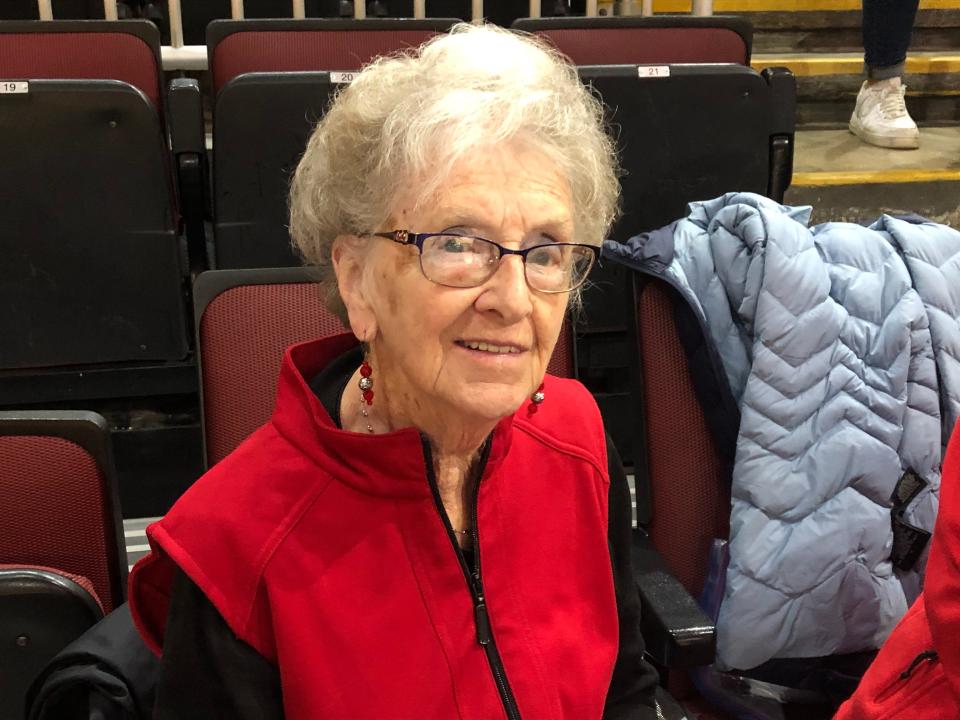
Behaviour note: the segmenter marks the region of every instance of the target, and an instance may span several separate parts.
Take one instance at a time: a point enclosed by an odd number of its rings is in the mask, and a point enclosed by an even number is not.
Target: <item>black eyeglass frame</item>
[[[534,291],[552,294],[572,292],[583,285],[594,266],[599,260],[599,248],[595,246],[581,243],[544,243],[519,250],[508,248],[494,241],[476,235],[461,235],[451,232],[414,233],[407,230],[395,230],[387,232],[380,232],[364,233],[362,237],[377,237],[391,240],[400,244],[416,246],[419,255],[421,271],[426,279],[446,287],[463,287],[446,285],[436,281],[429,277],[423,267],[423,245],[429,238],[453,236],[473,239],[482,241],[491,245],[497,249],[498,255],[496,260],[497,266],[505,255],[516,255],[521,257],[524,265],[524,276],[529,286],[530,281],[526,274],[527,266],[527,257],[530,252],[545,247],[568,247],[587,248],[592,254],[591,263],[580,282],[570,288],[562,290],[544,290],[530,286]],[[491,276],[497,271],[492,270]]]

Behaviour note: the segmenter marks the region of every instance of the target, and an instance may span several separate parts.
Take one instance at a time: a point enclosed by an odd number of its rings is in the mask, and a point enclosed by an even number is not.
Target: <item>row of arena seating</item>
[[[288,240],[286,197],[289,175],[335,87],[374,55],[413,45],[449,27],[455,20],[255,20],[213,22],[208,31],[213,118],[212,153],[207,152],[200,84],[180,77],[164,89],[156,29],[147,22],[0,22],[0,66],[7,84],[22,91],[0,95],[0,145],[6,162],[0,172],[0,194],[10,200],[0,219],[0,249],[9,260],[0,269],[0,302],[15,310],[0,320],[0,396],[6,405],[108,397],[134,397],[197,392],[189,278],[206,269],[296,266]],[[582,76],[603,99],[616,132],[623,166],[623,216],[612,233],[618,239],[665,224],[683,213],[687,202],[737,189],[781,198],[790,181],[795,83],[787,71],[756,72],[748,67],[751,31],[743,22],[729,18],[652,18],[564,18],[520,21],[517,27],[546,36],[578,65]],[[625,412],[626,394],[608,368],[610,332],[621,335],[626,324],[622,298],[623,280],[601,270],[586,297],[588,323],[578,343],[581,374],[609,417]],[[616,440],[630,446],[621,422],[612,420]]]
[[[0,472],[6,495],[0,514],[0,665],[10,670],[0,674],[0,698],[22,698],[31,681],[59,650],[125,601],[127,565],[107,422],[96,413],[63,411],[0,411]],[[653,282],[633,289],[639,358],[631,374],[632,398],[643,421],[637,428],[647,474],[638,470],[634,570],[644,603],[644,632],[650,653],[663,668],[681,669],[711,663],[714,645],[712,625],[692,601],[703,589],[711,541],[727,536],[728,470],[716,451],[687,372],[686,360],[674,327],[670,289]],[[202,382],[206,463],[215,464],[269,417],[282,349],[299,341],[343,332],[341,324],[319,306],[317,288],[303,268],[208,271],[198,276],[194,289]],[[556,375],[573,376],[572,330],[565,327],[548,370]],[[692,692],[681,671],[671,677],[673,694],[690,701]],[[21,706],[0,704],[0,720],[23,717]],[[669,484],[647,482],[651,476],[672,478]]]
[[[0,218],[0,304],[11,309],[0,321],[0,403],[10,406],[83,405],[88,398],[137,397],[200,391],[206,463],[216,463],[269,415],[281,348],[299,340],[339,331],[339,323],[322,310],[308,271],[297,268],[287,240],[285,196],[288,176],[337,82],[375,54],[417,44],[454,20],[277,21],[216,22],[208,28],[213,114],[213,152],[207,153],[200,84],[182,77],[163,87],[157,31],[150,23],[0,23],[0,153],[0,196],[9,199]],[[685,203],[735,189],[782,197],[791,175],[794,85],[789,73],[749,69],[750,29],[730,19],[568,19],[521,22],[527,31],[543,33],[571,58],[607,106],[624,166],[624,215],[612,233],[617,239],[660,226],[684,213]],[[703,588],[712,540],[727,536],[730,467],[718,454],[695,396],[676,331],[671,288],[614,275],[602,268],[586,298],[588,325],[565,329],[550,370],[592,384],[619,447],[631,446],[637,484],[636,578],[658,589],[645,597],[649,651],[665,669],[708,664],[713,653],[713,628],[689,597],[664,579],[671,575],[695,598]],[[126,568],[116,489],[103,420],[88,413],[63,416],[17,410],[0,415],[0,476],[16,481],[0,514],[0,559],[9,566],[0,570],[1,666],[19,669],[0,678],[0,697],[13,697],[67,637],[122,602]],[[688,700],[693,693],[682,672],[669,674],[670,690]],[[69,605],[76,611],[56,610],[66,629],[49,622],[49,611]],[[30,602],[2,588],[35,588]],[[608,352],[614,337],[628,346],[617,358]],[[610,422],[620,408],[637,422]]]

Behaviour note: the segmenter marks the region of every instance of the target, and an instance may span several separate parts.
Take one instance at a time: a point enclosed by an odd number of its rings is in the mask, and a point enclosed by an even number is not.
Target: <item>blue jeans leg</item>
[[[862,30],[867,72],[870,79],[877,80],[902,76],[907,52],[919,3],[919,0],[863,0],[863,11]]]

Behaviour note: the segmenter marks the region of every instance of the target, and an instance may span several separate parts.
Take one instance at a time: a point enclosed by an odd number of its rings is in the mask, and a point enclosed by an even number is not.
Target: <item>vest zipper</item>
[[[503,706],[508,720],[521,720],[520,713],[494,640],[482,584],[479,537],[477,523],[477,511],[480,477],[475,484],[470,512],[475,563],[474,573],[470,572],[451,526],[440,496],[432,461],[432,452],[427,439],[421,436],[429,485],[437,508],[455,552],[473,601],[474,617],[478,643],[484,650]],[[481,476],[486,463],[490,445],[489,440],[482,451],[480,460]]]

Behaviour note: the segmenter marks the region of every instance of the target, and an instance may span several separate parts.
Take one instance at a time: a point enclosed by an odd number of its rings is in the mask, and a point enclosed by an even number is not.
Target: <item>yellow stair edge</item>
[[[812,53],[795,55],[777,54],[754,54],[750,65],[759,72],[763,68],[780,66],[787,67],[798,77],[810,77],[834,75],[858,75],[863,73],[863,58],[861,53]],[[960,54],[953,54],[933,52],[917,52],[908,55],[906,63],[907,77],[911,74],[937,74],[960,73]]]
[[[911,169],[889,169],[869,171],[829,171],[793,172],[792,187],[816,187],[871,184],[888,184],[934,182],[960,182],[960,169],[933,169],[929,170]]]
[[[861,9],[862,0],[714,0],[713,9],[715,13],[798,12],[818,12],[857,11]],[[691,13],[692,4],[691,0],[654,0],[653,7],[655,13]],[[960,0],[920,0],[919,10],[941,10],[960,9]]]

